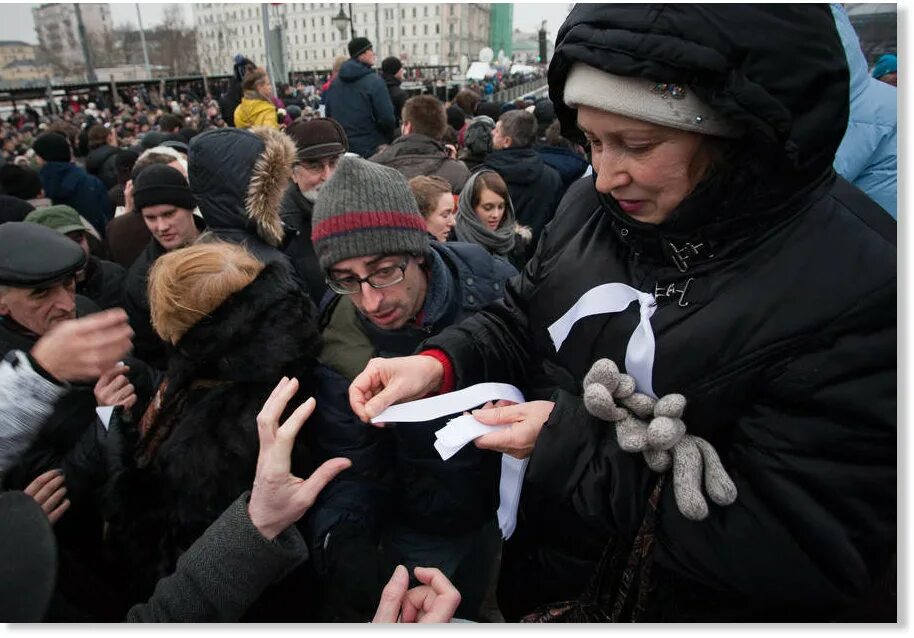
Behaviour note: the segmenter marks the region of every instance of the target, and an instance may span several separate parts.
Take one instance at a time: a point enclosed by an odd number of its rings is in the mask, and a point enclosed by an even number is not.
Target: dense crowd
[[[61,104],[59,115],[18,109],[4,122],[0,190],[0,621],[496,622],[755,621],[894,620],[896,611],[896,89],[870,71],[841,5],[663,5],[655,8],[581,4],[560,28],[548,73],[549,95],[494,103],[491,95],[532,78],[498,76],[437,94],[438,77],[416,95],[406,93],[409,72],[396,57],[378,61],[372,41],[355,37],[327,77],[303,77],[275,88],[266,70],[240,54],[225,86],[185,83],[166,96],[128,88],[115,105],[98,95]],[[881,60],[877,71],[897,82],[894,62]]]

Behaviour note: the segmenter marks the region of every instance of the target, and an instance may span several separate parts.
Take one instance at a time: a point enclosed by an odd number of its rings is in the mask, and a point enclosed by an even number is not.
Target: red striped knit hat
[[[341,159],[333,176],[322,186],[314,207],[311,238],[322,269],[326,271],[335,264],[348,259],[373,255],[400,254],[424,255],[429,249],[427,227],[406,179],[398,170],[356,157],[346,156]]]

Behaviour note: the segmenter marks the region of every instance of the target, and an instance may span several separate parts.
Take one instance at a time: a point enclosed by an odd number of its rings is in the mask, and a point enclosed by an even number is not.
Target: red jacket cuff
[[[443,379],[437,394],[444,394],[454,391],[456,385],[455,374],[453,365],[448,356],[443,350],[434,348],[419,352],[420,355],[432,357],[441,363],[444,369]]]

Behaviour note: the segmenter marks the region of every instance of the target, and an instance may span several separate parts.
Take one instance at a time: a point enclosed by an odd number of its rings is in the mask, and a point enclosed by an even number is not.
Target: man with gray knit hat
[[[500,542],[496,518],[500,457],[468,446],[445,464],[434,448],[434,432],[445,424],[443,420],[388,428],[367,428],[350,410],[347,387],[372,358],[412,354],[423,340],[501,297],[505,281],[517,273],[511,265],[475,244],[430,242],[423,219],[405,177],[394,169],[349,156],[341,159],[332,178],[324,184],[314,207],[312,241],[328,285],[336,295],[325,306],[321,319],[324,341],[318,369],[318,413],[312,428],[320,458],[330,458],[343,452],[354,464],[326,489],[312,511],[308,530],[316,569],[324,580],[324,607],[327,621],[356,621],[371,618],[383,586],[395,565],[439,567],[463,595],[458,616],[475,620],[491,579]]]

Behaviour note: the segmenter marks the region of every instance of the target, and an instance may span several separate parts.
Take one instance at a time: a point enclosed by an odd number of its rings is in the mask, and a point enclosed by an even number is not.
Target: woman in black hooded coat
[[[523,273],[508,284],[504,299],[424,343],[432,356],[372,361],[349,389],[354,411],[366,420],[393,403],[486,381],[511,382],[522,389],[529,403],[473,413],[479,421],[512,425],[476,440],[476,446],[529,458],[515,532],[505,545],[499,587],[500,607],[507,619],[634,621],[794,621],[859,619],[868,599],[882,602],[871,618],[895,621],[894,576],[896,541],[896,229],[894,220],[867,196],[834,173],[832,163],[848,118],[849,80],[843,49],[827,5],[577,4],[560,30],[549,72],[550,95],[566,137],[581,140],[584,126],[596,176],[572,185]],[[680,179],[655,162],[685,143],[699,143],[709,159],[687,190],[651,189],[630,174],[649,166],[655,178]],[[674,440],[672,472],[663,472],[654,446],[631,452],[651,441]],[[624,303],[574,314],[585,294],[601,303],[619,292],[633,293]],[[661,418],[668,420],[634,446],[628,435]],[[612,385],[605,357],[633,376]],[[665,214],[649,218],[644,213],[665,200]],[[651,394],[667,400],[640,413]]]
[[[312,303],[281,264],[263,265],[240,246],[216,241],[175,251],[159,258],[150,275],[150,297],[154,327],[164,340],[175,344],[164,381],[137,423],[111,425],[116,437],[111,445],[114,464],[107,497],[108,541],[123,565],[131,604],[149,597],[157,580],[173,572],[177,559],[230,504],[252,485],[258,454],[257,414],[281,377],[297,377],[301,383],[295,406],[313,394],[311,373],[320,342]],[[306,573],[302,567],[278,589],[266,592],[247,619],[303,621],[314,617],[307,601],[315,599]],[[304,477],[312,470],[303,441],[298,442],[293,453],[293,471]]]

